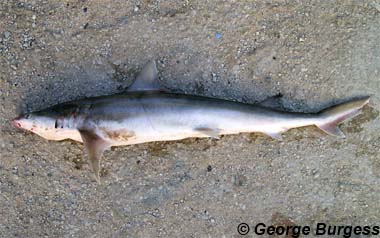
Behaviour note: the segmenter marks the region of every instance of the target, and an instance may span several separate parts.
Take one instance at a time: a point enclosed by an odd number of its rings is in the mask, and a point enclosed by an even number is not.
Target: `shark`
[[[161,87],[158,80],[158,73],[155,61],[153,60],[147,63],[131,85],[124,93],[80,99],[56,105],[39,111],[23,114],[10,121],[13,126],[36,134],[48,140],[60,141],[70,139],[84,144],[88,155],[90,167],[92,168],[95,180],[100,182],[100,165],[104,151],[114,146],[120,146],[144,143],[156,141],[166,141],[179,140],[192,137],[205,137],[218,138],[222,135],[257,132],[265,134],[277,140],[281,140],[281,134],[293,128],[309,126],[316,126],[328,134],[342,138],[346,137],[337,125],[360,114],[362,107],[369,103],[369,97],[354,100],[328,108],[316,113],[287,112],[261,106],[207,97],[174,93],[169,92]]]

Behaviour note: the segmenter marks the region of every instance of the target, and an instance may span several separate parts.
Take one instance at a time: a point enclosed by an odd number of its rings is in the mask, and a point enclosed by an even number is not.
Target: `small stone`
[[[17,166],[12,168],[12,173],[16,175],[18,174],[18,167]]]
[[[376,2],[372,3],[373,7],[377,9],[376,10],[380,12],[380,3],[377,3]]]
[[[8,38],[12,35],[11,34],[9,31],[5,31],[4,33],[4,37],[7,38]]]
[[[138,12],[139,11],[139,7],[137,5],[134,9],[135,12]]]
[[[238,65],[234,65],[232,69],[232,72],[236,74],[238,74],[240,69],[240,66]]]
[[[36,19],[36,15],[33,15],[32,18],[34,21]]]
[[[215,73],[211,73],[212,79],[212,80],[214,83],[218,81],[218,75]]]

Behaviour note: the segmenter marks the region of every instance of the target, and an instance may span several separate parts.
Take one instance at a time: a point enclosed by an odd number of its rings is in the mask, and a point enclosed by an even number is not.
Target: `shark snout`
[[[16,128],[22,128],[21,122],[20,121],[21,117],[17,117],[12,120],[11,121],[11,125]]]
[[[17,128],[24,129],[25,125],[26,127],[28,123],[28,119],[30,118],[30,115],[28,114],[22,114],[12,120],[10,121],[12,122],[10,122],[13,127]]]

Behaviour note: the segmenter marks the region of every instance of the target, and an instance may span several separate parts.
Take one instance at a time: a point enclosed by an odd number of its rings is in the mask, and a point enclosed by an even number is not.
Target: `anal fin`
[[[97,182],[100,183],[100,161],[102,157],[104,151],[108,149],[111,145],[106,141],[99,137],[97,134],[90,130],[79,130],[81,136],[84,144],[88,153],[89,158],[91,166]]]
[[[269,136],[273,139],[280,141],[282,141],[282,137],[280,133],[276,132],[264,132],[265,134]]]
[[[319,128],[328,134],[339,137],[340,138],[345,138],[345,134],[341,131],[336,123],[328,123],[330,124],[326,124],[318,126]]]

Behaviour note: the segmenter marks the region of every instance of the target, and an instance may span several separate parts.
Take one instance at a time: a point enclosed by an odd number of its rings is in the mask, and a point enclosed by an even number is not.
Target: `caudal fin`
[[[324,110],[319,113],[320,122],[315,125],[328,134],[342,138],[346,138],[344,134],[338,127],[339,124],[346,120],[353,118],[361,113],[360,109],[364,106],[369,102],[369,96],[367,98],[356,100],[338,105]]]

